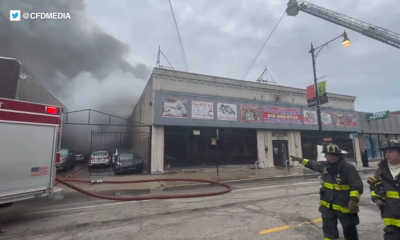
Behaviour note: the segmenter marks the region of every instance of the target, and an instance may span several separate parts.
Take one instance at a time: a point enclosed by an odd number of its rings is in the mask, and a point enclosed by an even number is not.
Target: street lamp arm
[[[323,44],[315,48],[311,47],[313,48],[309,51],[310,54],[313,50],[315,53],[315,50],[319,49],[318,50],[314,57],[314,61],[316,59],[319,53],[325,46],[330,45],[328,44],[340,38],[345,36],[346,34],[347,33],[343,33],[343,34]]]

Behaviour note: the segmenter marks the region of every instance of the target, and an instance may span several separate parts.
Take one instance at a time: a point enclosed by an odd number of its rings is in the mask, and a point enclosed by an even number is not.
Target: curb
[[[310,178],[314,178],[320,176],[320,173],[313,173],[309,174],[287,175],[268,177],[263,177],[249,178],[241,179],[229,180],[225,180],[219,181],[227,184],[232,183],[245,183],[266,182],[276,180],[283,180],[296,179],[303,178],[305,179]],[[158,188],[158,191],[162,190],[180,190],[189,189],[208,186],[213,184],[205,183],[201,183],[197,184],[185,184],[168,187],[166,187]],[[361,173],[372,173],[376,171],[376,169],[359,169],[358,172]],[[157,191],[157,190],[151,190],[153,191]]]

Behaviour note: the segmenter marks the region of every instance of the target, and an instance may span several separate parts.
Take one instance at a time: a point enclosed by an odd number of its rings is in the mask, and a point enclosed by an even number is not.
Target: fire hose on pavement
[[[56,177],[57,183],[55,184],[60,183],[74,190],[92,197],[108,200],[121,201],[140,201],[145,200],[168,199],[189,198],[204,197],[220,195],[228,193],[232,191],[232,188],[227,184],[215,181],[202,179],[195,179],[173,178],[162,178],[147,180],[118,181],[116,180],[101,180],[79,179],[71,179],[69,178],[85,168],[85,166],[78,169],[64,178],[60,178]],[[69,182],[76,182],[96,184],[104,183],[107,184],[120,184],[135,183],[158,182],[162,181],[176,181],[195,182],[208,183],[218,185],[223,187],[226,189],[217,191],[205,193],[180,194],[158,195],[147,196],[125,197],[120,197],[104,195],[88,191],[82,188],[75,186]]]

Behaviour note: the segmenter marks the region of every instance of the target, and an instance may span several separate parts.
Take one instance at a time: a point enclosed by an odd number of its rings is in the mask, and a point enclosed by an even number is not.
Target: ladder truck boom
[[[296,0],[289,0],[286,12],[288,16],[296,16],[301,11],[330,22],[352,30],[379,41],[400,49],[400,34],[391,31],[356,19],[336,12],[316,5],[305,1],[301,1],[300,3]]]

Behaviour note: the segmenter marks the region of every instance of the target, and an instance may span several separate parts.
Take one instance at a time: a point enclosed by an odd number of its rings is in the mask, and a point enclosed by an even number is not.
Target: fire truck
[[[27,73],[21,71],[21,65],[16,59],[0,58],[0,207],[4,207],[14,202],[40,197],[50,196],[56,189],[54,187],[56,170],[55,164],[61,160],[60,156],[57,152],[61,143],[62,117],[63,107],[51,104],[37,103],[41,101],[27,101],[22,99],[27,97],[25,90],[33,85],[32,80],[28,79]],[[32,93],[37,94],[40,87],[36,82],[32,88]],[[38,94],[42,99],[44,94]]]
[[[0,169],[0,205],[6,203],[19,201],[37,197],[47,196],[52,193],[54,189],[55,173],[55,164],[60,161],[60,157],[57,153],[58,145],[61,133],[61,123],[62,109],[57,106],[52,106],[22,101],[12,99],[0,98]]]

